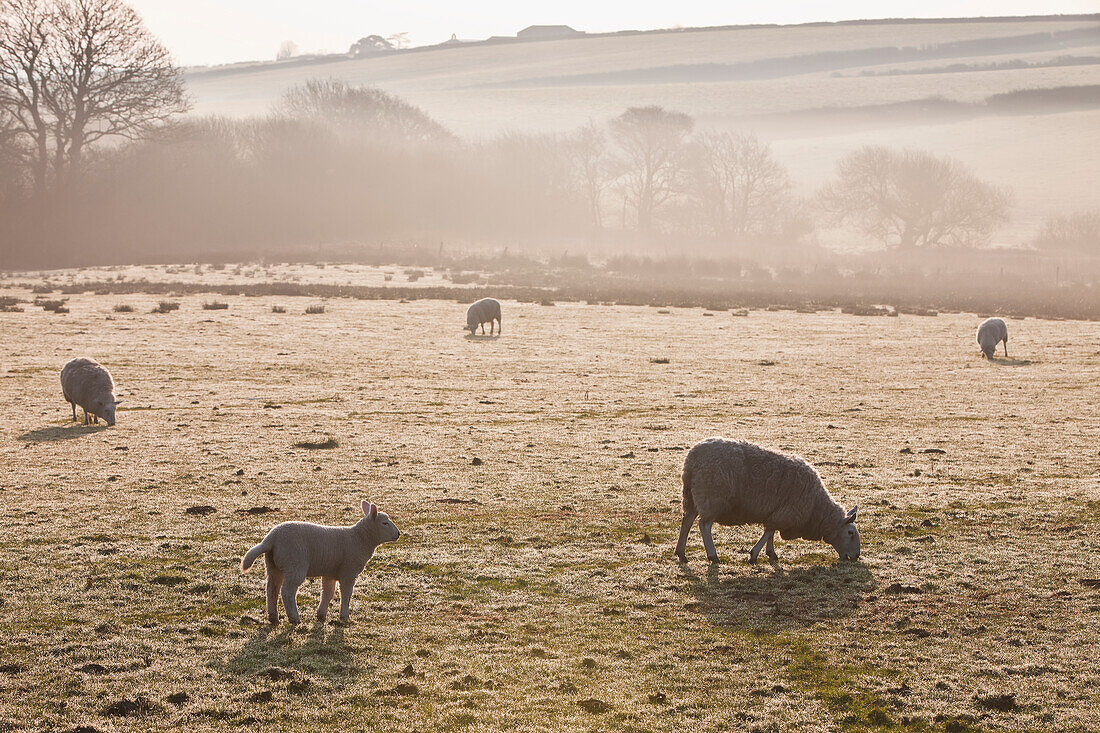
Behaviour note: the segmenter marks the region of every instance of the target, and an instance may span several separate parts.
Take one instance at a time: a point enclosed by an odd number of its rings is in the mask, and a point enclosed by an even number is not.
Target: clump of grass
[[[204,302],[202,306],[204,310],[226,310],[229,308],[229,304],[224,302],[215,301],[211,302]]]
[[[310,450],[324,450],[337,448],[339,444],[336,438],[329,435],[326,439],[319,441],[302,441],[295,443],[295,447]]]
[[[32,287],[31,292],[35,294],[42,294],[51,293],[56,289],[52,286],[47,284],[40,284]]]
[[[45,311],[49,311],[57,313],[68,313],[69,309],[65,306],[66,300],[58,300],[36,299],[35,304],[41,307]]]
[[[113,311],[119,313],[129,313],[135,311],[134,307],[128,304],[117,304],[113,307]]]
[[[151,313],[167,313],[180,309],[180,304],[176,301],[160,301],[157,306],[152,309]]]
[[[23,312],[23,308],[17,304],[24,302],[14,296],[0,296],[0,312]]]
[[[841,308],[841,312],[847,314],[861,316],[884,316],[889,315],[890,311],[886,308],[879,306],[867,306],[859,304],[852,304]]]
[[[325,306],[322,304],[318,305],[314,305],[308,306],[305,310],[305,314],[321,314],[325,312]]]
[[[273,305],[271,311],[272,313],[276,313],[280,314],[282,313],[286,313],[286,307],[279,305]]]
[[[657,364],[669,364],[671,360],[667,357],[656,357],[650,359],[650,363]]]

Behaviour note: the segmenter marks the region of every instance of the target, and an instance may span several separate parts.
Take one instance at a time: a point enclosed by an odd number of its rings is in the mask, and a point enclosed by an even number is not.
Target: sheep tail
[[[695,507],[691,489],[691,468],[685,467],[682,475],[683,493],[683,510],[685,515],[695,513]]]
[[[251,548],[243,557],[241,563],[241,573],[246,572],[253,564],[258,557],[271,549],[271,545],[269,538],[265,538],[262,542]]]

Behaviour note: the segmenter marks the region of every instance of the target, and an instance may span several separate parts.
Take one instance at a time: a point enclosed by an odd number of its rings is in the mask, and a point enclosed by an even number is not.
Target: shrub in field
[[[278,305],[273,305],[271,311],[273,313],[286,313],[286,307]]]
[[[306,314],[320,314],[325,312],[325,305],[311,305],[306,308],[305,311]]]
[[[204,310],[227,310],[229,307],[228,303],[215,301],[213,302],[206,302],[202,305]]]
[[[128,304],[117,304],[113,307],[113,311],[119,313],[129,313],[135,311],[134,307]]]
[[[160,301],[157,306],[152,309],[151,313],[167,313],[180,309],[180,304],[175,301]]]
[[[58,313],[68,313],[69,309],[65,305],[66,300],[51,300],[39,298],[35,300],[35,305],[40,306],[43,310]]]

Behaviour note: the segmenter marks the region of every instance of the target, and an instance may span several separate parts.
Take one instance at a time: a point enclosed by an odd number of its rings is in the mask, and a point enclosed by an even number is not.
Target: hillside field
[[[510,730],[1094,730],[1100,727],[1100,676],[1094,658],[1100,638],[1100,335],[1092,322],[1009,319],[1009,358],[982,361],[973,338],[981,314],[865,318],[833,312],[748,311],[505,302],[500,338],[464,337],[465,304],[444,300],[387,301],[330,299],[323,313],[304,314],[315,298],[218,296],[228,308],[206,311],[202,294],[178,297],[179,310],[151,314],[160,296],[69,295],[66,314],[26,304],[23,312],[0,312],[0,459],[5,471],[0,486],[0,729],[7,730]],[[681,515],[679,473],[687,447],[716,433],[803,454],[843,505],[860,505],[861,560],[840,564],[827,544],[779,541],[779,565],[748,565],[746,555],[760,528],[717,528],[721,565],[708,568],[696,528],[683,566],[671,554]],[[299,595],[302,626],[264,624],[262,565],[241,576],[239,557],[280,520],[354,523],[361,499],[375,500],[405,534],[378,550],[355,590],[350,624],[313,624],[320,584],[308,581]],[[75,355],[93,355],[112,370],[122,402],[116,427],[74,425],[59,388],[59,367]],[[0,294],[30,300],[30,290],[6,286]]]

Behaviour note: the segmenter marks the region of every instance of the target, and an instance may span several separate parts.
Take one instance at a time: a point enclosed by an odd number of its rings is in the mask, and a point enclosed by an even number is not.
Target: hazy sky
[[[512,0],[401,0],[131,0],[151,29],[174,53],[177,63],[189,65],[273,58],[282,40],[293,40],[303,52],[344,52],[359,37],[407,32],[413,45],[437,44],[454,34],[463,39],[481,39],[493,35],[512,35],[530,24],[566,24],[589,32],[752,23],[796,23],[809,21],[893,17],[942,17],[1076,13],[1098,12],[1098,0],[980,0],[960,1],[930,0],[887,2],[880,0],[784,0],[768,3],[731,2],[727,0],[634,0],[625,3],[594,0],[555,0],[551,2],[527,2]]]

